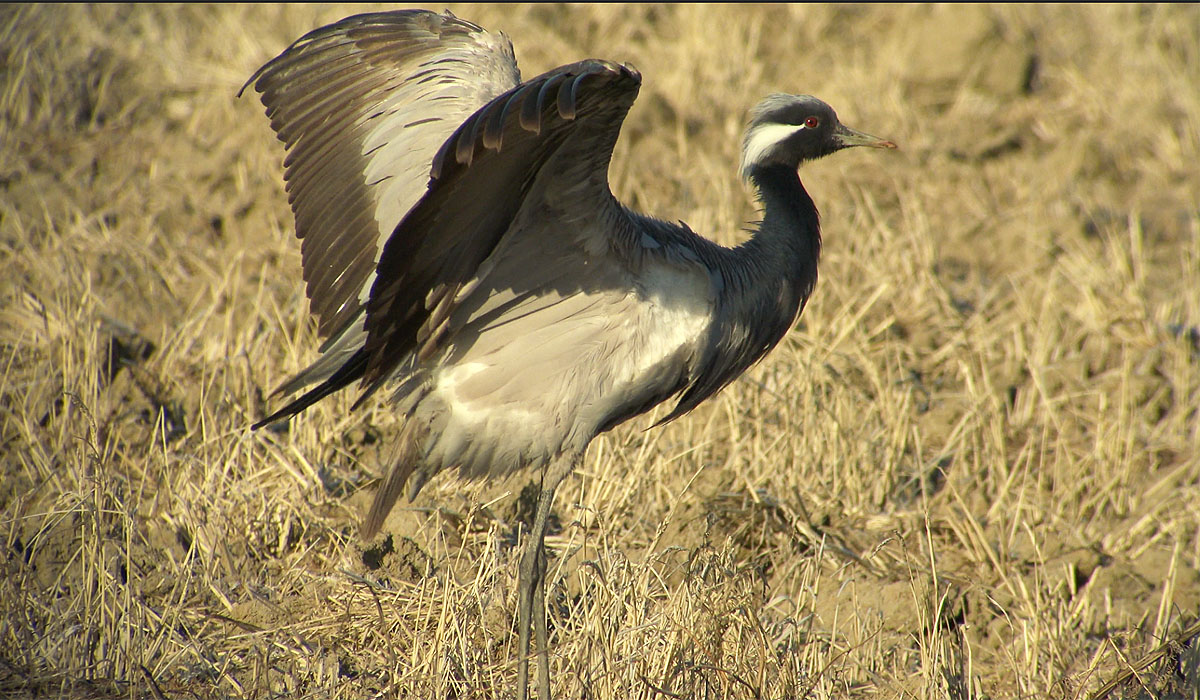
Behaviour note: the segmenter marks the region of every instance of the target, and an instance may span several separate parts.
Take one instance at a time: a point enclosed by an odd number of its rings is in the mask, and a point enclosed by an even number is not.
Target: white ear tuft
[[[742,162],[742,171],[744,175],[753,165],[766,164],[776,146],[799,131],[805,129],[804,125],[769,123],[754,127],[747,135],[744,142]]]

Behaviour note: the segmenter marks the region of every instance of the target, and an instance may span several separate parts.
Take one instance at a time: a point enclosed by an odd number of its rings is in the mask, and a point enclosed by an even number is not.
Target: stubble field
[[[759,213],[736,172],[746,110],[768,92],[812,93],[833,105],[847,125],[898,142],[899,152],[853,150],[805,167],[800,174],[822,212],[825,247],[817,291],[798,325],[766,360],[696,412],[660,430],[641,418],[595,441],[581,470],[560,488],[550,538],[551,664],[558,698],[1195,698],[1200,674],[1200,266],[1200,10],[1195,6],[796,6],[451,6],[457,15],[511,36],[525,77],[586,56],[632,62],[645,76],[610,171],[614,192],[629,205],[733,245]],[[269,407],[268,392],[317,353],[282,178],[282,152],[255,97],[234,98],[252,72],[308,30],[365,9],[269,6],[7,6],[0,15],[0,691],[5,697],[506,698],[514,696],[516,574],[530,475],[473,484],[442,474],[394,514],[373,543],[355,536],[402,419],[380,399],[351,414],[352,391],[317,405],[284,430],[248,431]]]

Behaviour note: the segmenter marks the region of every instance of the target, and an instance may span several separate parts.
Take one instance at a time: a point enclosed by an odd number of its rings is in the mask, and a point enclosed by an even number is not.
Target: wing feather
[[[507,234],[535,179],[546,166],[559,169],[564,180],[580,179],[594,183],[594,189],[572,204],[595,213],[620,211],[607,186],[607,168],[620,127],[639,90],[640,74],[628,67],[605,61],[589,60],[555,69],[495,99],[462,124],[436,154],[429,191],[405,217],[383,249],[367,308],[365,351],[368,357],[364,398],[385,382],[391,371],[414,355],[427,358],[444,339],[445,323],[461,297],[460,291],[477,277],[481,267]],[[568,158],[562,154],[571,140],[579,141]]]
[[[374,266],[386,238],[426,189],[432,156],[456,127],[481,106],[521,81],[508,38],[449,15],[415,10],[358,15],[310,32],[254,74],[243,89],[252,85],[260,95],[273,129],[286,148],[285,180],[301,246],[306,291],[323,338],[350,326],[361,312],[374,275]]]
[[[456,309],[495,291],[480,282],[493,267],[489,259],[508,233],[518,237],[531,229],[514,224],[536,180],[573,195],[584,214],[562,212],[559,221],[568,228],[581,216],[610,216],[612,225],[591,227],[593,240],[560,241],[588,255],[632,245],[625,213],[608,189],[607,170],[622,123],[640,88],[640,75],[632,68],[594,59],[557,68],[475,106],[470,114],[459,114],[481,91],[473,59],[485,38],[494,61],[496,39],[471,24],[426,13],[397,12],[349,19],[301,39],[250,80],[263,95],[279,138],[288,144],[288,190],[296,215],[309,294],[323,334],[333,333],[321,351],[329,354],[284,385],[290,392],[315,379],[319,384],[257,425],[295,415],[319,399],[361,379],[365,388],[360,403],[403,367],[410,368],[444,348],[458,330]],[[430,16],[442,21],[441,50],[413,51],[402,69],[357,65],[369,43],[357,25],[371,26],[369,49],[397,64],[402,50],[390,50],[380,37],[422,32],[407,26],[431,22]],[[390,209],[397,222],[389,228],[376,227],[389,203],[388,192],[403,192],[413,203]],[[324,75],[342,79],[336,101],[302,95],[319,91]],[[404,74],[395,81],[375,83],[390,70]],[[413,171],[421,173],[420,193],[413,197]],[[542,216],[535,202],[525,215]],[[430,134],[445,134],[430,148]],[[447,32],[459,42],[448,50]],[[336,111],[337,99],[348,105]]]

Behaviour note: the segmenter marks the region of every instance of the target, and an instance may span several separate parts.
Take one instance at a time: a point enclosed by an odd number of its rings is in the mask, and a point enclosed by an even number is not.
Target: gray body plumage
[[[814,287],[820,244],[818,213],[795,172],[800,163],[852,145],[894,146],[843,127],[827,104],[807,96],[771,95],[753,110],[743,146],[742,174],[758,189],[765,216],[750,240],[735,249],[717,245],[686,228],[632,212],[612,197],[606,173],[620,127],[641,86],[637,70],[606,61],[587,59],[521,82],[509,41],[448,14],[403,11],[354,16],[304,36],[250,79],[288,152],[285,179],[302,247],[305,287],[324,342],[319,359],[279,388],[283,394],[314,387],[254,427],[285,418],[355,381],[364,387],[359,403],[383,387],[405,418],[397,461],[385,479],[362,529],[367,536],[376,531],[403,490],[411,499],[431,476],[450,467],[473,479],[530,467],[545,474],[534,535],[538,549],[522,565],[523,582],[539,579],[541,537],[555,486],[578,462],[593,437],[668,400],[676,401],[663,423],[689,411],[742,373],[775,345],[794,322]],[[523,597],[522,615],[537,604]]]

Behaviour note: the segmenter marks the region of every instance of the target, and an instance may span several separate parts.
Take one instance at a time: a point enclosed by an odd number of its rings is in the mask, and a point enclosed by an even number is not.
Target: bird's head
[[[804,95],[772,94],[751,110],[750,119],[743,142],[742,173],[747,176],[757,168],[779,165],[795,169],[804,161],[819,158],[844,148],[859,146],[894,149],[894,143],[849,128],[840,123],[834,110],[827,104],[815,97]]]

